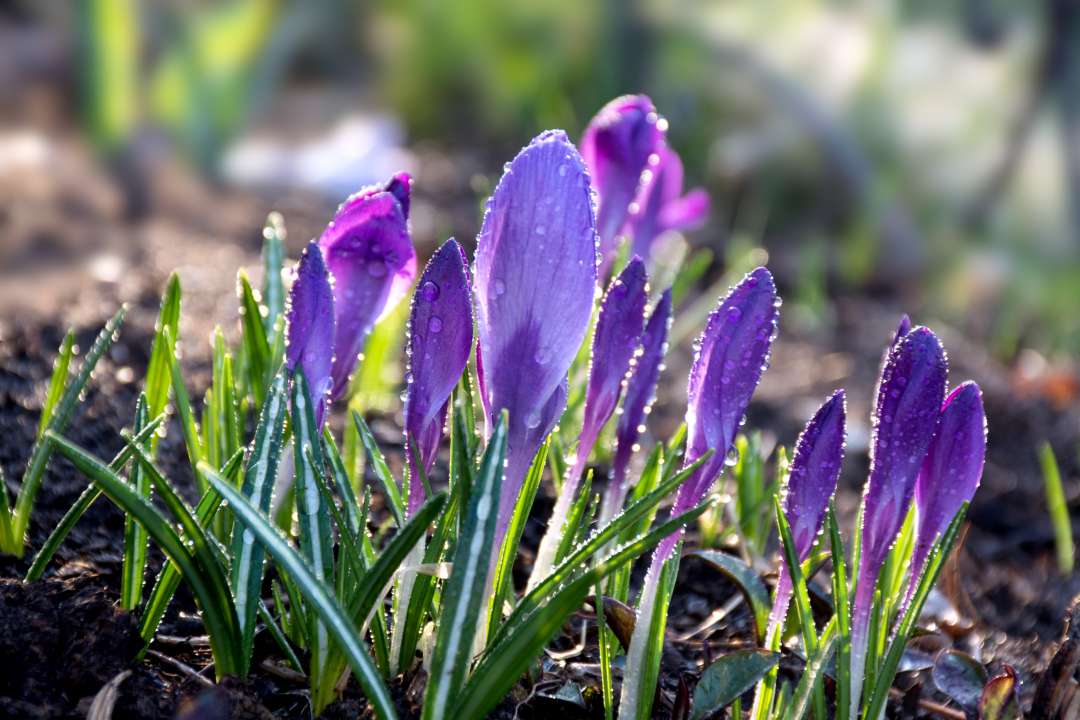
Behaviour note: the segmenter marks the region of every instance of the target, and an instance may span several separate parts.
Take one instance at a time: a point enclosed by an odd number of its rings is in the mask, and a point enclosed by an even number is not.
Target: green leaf
[[[316,578],[333,587],[333,566],[329,512],[322,500],[315,475],[323,472],[322,444],[320,431],[316,423],[314,412],[314,402],[302,369],[298,366],[294,373],[291,401],[291,417],[293,425],[296,501],[297,514],[299,518],[300,546]],[[319,616],[313,614],[310,618],[309,636],[313,670],[310,674],[314,691],[319,685],[323,669],[326,664],[329,648],[326,628]]]
[[[849,585],[843,546],[835,513],[835,500],[831,500],[826,518],[826,526],[828,530],[833,570],[832,575],[832,586],[835,615],[839,640],[837,644],[837,685],[836,720],[848,720],[850,709],[851,679],[850,674],[850,613],[848,589]]]
[[[256,298],[246,273],[241,270],[238,275],[238,292],[241,305],[240,309],[243,355],[246,360],[247,382],[255,398],[256,406],[261,408],[266,394],[266,389],[271,367],[271,350],[263,321],[262,310]]]
[[[124,549],[121,582],[121,606],[124,610],[133,611],[141,604],[148,538],[145,530],[129,515],[125,515]],[[150,483],[140,464],[136,462],[131,469],[130,482],[136,493],[145,499],[150,500]],[[136,433],[144,429],[149,420],[147,408],[147,396],[141,393],[137,402],[134,429]]]
[[[127,309],[125,305],[108,321],[95,340],[80,367],[79,373],[63,392],[47,427],[59,435],[65,431],[98,362],[117,337]],[[25,548],[25,536],[33,506],[52,452],[53,444],[42,441],[35,442],[23,476],[22,484],[12,516],[10,544],[5,550],[21,557]]]
[[[590,469],[583,484],[567,515],[555,554],[555,563],[560,562],[568,554],[575,543],[579,531],[588,531],[589,522],[582,523],[591,495],[592,485],[592,472]]]
[[[200,476],[197,468],[199,461],[205,459],[205,450],[202,444],[187,390],[185,385],[178,360],[174,353],[168,356],[174,402],[178,413],[188,459],[200,490],[204,490],[204,482]],[[164,335],[171,340],[173,337],[167,330]]]
[[[437,640],[426,692],[422,718],[426,720],[437,720],[449,717],[459,710],[457,696],[464,684],[472,655],[473,644],[486,602],[489,571],[498,519],[499,497],[503,477],[506,448],[506,415],[505,411],[494,428],[470,497],[466,517],[454,556],[453,569],[444,589]]]
[[[769,594],[757,573],[752,568],[739,558],[724,552],[713,550],[695,550],[686,554],[691,557],[696,557],[706,562],[736,584],[751,610],[755,624],[756,639],[759,644],[764,643],[770,609]]]
[[[748,649],[733,652],[719,658],[703,671],[693,693],[693,702],[689,720],[703,720],[729,705],[750,689],[772,668],[778,665],[780,654],[760,649]]]
[[[277,212],[271,212],[268,216],[263,231],[264,242],[262,251],[263,269],[263,298],[268,311],[263,319],[266,336],[271,336],[277,333],[277,320],[283,316],[285,296],[282,280],[282,273],[285,257],[284,241],[286,234],[283,217]]]
[[[36,439],[40,440],[52,418],[55,408],[61,397],[68,377],[70,363],[73,353],[75,338],[73,330],[69,330],[65,336],[54,364],[49,386],[42,409],[37,432]]]
[[[283,447],[283,439],[287,415],[286,376],[284,370],[275,377],[262,408],[241,491],[262,513],[269,513],[274,484]],[[249,662],[254,639],[255,624],[263,578],[264,549],[254,538],[254,534],[240,525],[234,525],[231,552],[232,562],[230,579],[237,609],[244,660]]]
[[[236,655],[238,641],[232,604],[226,587],[224,594],[215,581],[215,573],[203,564],[181,539],[172,526],[158,510],[98,460],[84,450],[49,430],[46,435],[55,448],[81,472],[100,486],[107,496],[125,512],[135,517],[170,560],[178,566],[185,582],[189,585],[201,610],[210,641],[218,678],[240,674],[240,664]]]
[[[327,591],[324,583],[320,581],[303,557],[282,537],[270,518],[263,514],[229,483],[203,464],[203,471],[211,484],[227,501],[236,519],[253,532],[283,571],[290,575],[310,606],[320,617],[323,625],[345,653],[350,665],[377,717],[387,719],[396,717],[394,701],[361,641],[359,632],[344,610]]]
[[[948,648],[941,651],[935,659],[931,671],[934,686],[968,712],[972,712],[976,709],[988,679],[985,669],[974,657],[957,650]]]
[[[370,429],[359,413],[354,410],[352,414],[354,423],[370,460],[376,477],[380,480],[396,522],[399,528],[405,524],[405,506],[397,483]]]
[[[32,582],[40,579],[55,553],[79,520],[102,493],[101,489],[92,481],[65,514],[43,544],[34,559],[24,578],[25,582]],[[132,443],[143,444],[156,432],[166,417],[160,414],[131,439]],[[109,464],[108,469],[114,473],[119,473],[127,463],[133,453],[130,445],[125,445]]]
[[[1056,552],[1059,572],[1065,576],[1071,574],[1074,564],[1074,545],[1071,522],[1057,462],[1052,448],[1048,442],[1044,442],[1039,448],[1039,456],[1044,482],[1047,505],[1054,531]]]
[[[178,273],[173,273],[170,277],[163,297],[155,327],[155,333],[146,375],[145,389],[150,417],[155,417],[163,412],[168,401],[171,379],[170,366],[175,353],[175,342],[179,337],[179,323],[181,308],[181,287]]]
[[[822,686],[821,678],[835,650],[837,643],[837,623],[835,615],[823,630],[821,636],[815,640],[815,650],[810,656],[794,695],[790,703],[785,700],[782,693],[777,706],[788,711],[788,716],[794,720],[802,720],[813,703],[817,703],[818,689]]]

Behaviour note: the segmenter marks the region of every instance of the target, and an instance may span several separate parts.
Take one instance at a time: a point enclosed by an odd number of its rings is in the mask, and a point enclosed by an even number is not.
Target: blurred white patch
[[[224,163],[224,174],[229,181],[242,186],[261,188],[314,190],[335,201],[352,193],[363,186],[383,182],[395,172],[412,170],[415,165],[413,157],[404,147],[404,131],[397,119],[384,115],[357,114],[344,117],[326,134],[305,141],[293,142],[284,137],[254,136],[241,139],[227,151]]]
[[[48,160],[50,155],[49,143],[45,136],[33,131],[19,131],[0,134],[0,176],[30,169],[44,166]]]

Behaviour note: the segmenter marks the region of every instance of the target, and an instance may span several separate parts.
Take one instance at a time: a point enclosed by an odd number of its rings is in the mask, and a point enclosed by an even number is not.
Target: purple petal
[[[667,123],[657,113],[652,101],[646,95],[628,96],[613,99],[591,120],[581,139],[581,153],[589,169],[594,187],[599,197],[597,224],[600,238],[601,258],[608,258],[615,248],[615,238],[627,219],[630,205],[636,197],[643,173],[650,161],[662,149]]]
[[[531,459],[555,423],[565,402],[566,374],[588,329],[596,282],[596,232],[588,178],[582,158],[561,131],[547,131],[536,138],[511,162],[489,201],[476,248],[475,284],[481,390],[490,428],[501,409],[509,410],[507,484],[501,493],[503,509],[513,506]]]
[[[933,332],[923,326],[906,334],[890,352],[879,383],[874,419],[871,467],[864,503],[860,580],[867,579],[870,586],[909,509],[919,469],[935,432],[946,385],[947,363],[941,343]]]
[[[324,418],[328,392],[331,386],[331,365],[333,356],[334,320],[334,298],[327,268],[320,247],[312,241],[305,250],[300,259],[295,280],[290,291],[289,300],[286,363],[291,372],[301,367],[315,402],[315,416],[320,427]]]
[[[636,255],[612,283],[601,302],[593,338],[590,371],[586,395],[581,440],[578,452],[580,464],[584,463],[599,432],[614,412],[625,381],[640,344],[647,298],[647,277],[644,263]]]
[[[818,410],[799,437],[790,468],[785,497],[785,514],[790,525],[800,561],[805,560],[823,523],[828,504],[835,491],[844,453],[845,427],[845,395],[843,390],[837,390]]]
[[[892,343],[892,347],[896,346],[904,336],[906,336],[911,330],[912,324],[910,318],[907,314],[903,314],[901,317],[894,335]]]
[[[408,191],[408,175],[398,174],[384,188],[367,188],[350,197],[339,209],[319,240],[335,282],[334,287],[336,322],[333,398],[343,395],[367,335],[379,318],[395,306],[407,291],[416,275],[416,258],[407,227]]]
[[[641,353],[627,382],[622,408],[616,427],[616,447],[612,463],[611,478],[604,500],[604,517],[610,519],[622,508],[627,489],[627,470],[637,442],[644,429],[644,424],[653,402],[665,352],[667,348],[667,339],[672,317],[672,294],[669,288],[660,298],[649,319],[642,336]]]
[[[703,189],[695,189],[683,198],[683,165],[677,153],[666,146],[658,151],[659,163],[644,172],[645,181],[636,199],[636,212],[632,213],[628,222],[628,231],[633,237],[633,251],[645,258],[650,256],[652,244],[658,236],[669,230],[694,228],[700,226],[704,221],[709,209],[709,197]]]
[[[445,420],[449,398],[467,364],[472,344],[473,323],[469,282],[465,255],[460,245],[452,239],[442,245],[432,257],[421,275],[410,309],[408,340],[409,369],[405,403],[405,424],[410,472],[409,515],[419,507],[425,497],[418,469],[414,464],[414,446],[425,473],[429,472],[435,460]]]
[[[945,530],[963,504],[970,501],[979,485],[982,475],[986,444],[986,424],[981,392],[977,384],[969,381],[958,386],[947,398],[941,410],[940,423],[922,465],[915,489],[915,498],[918,515],[918,533],[913,559],[912,579],[916,584],[924,562],[934,542]]]

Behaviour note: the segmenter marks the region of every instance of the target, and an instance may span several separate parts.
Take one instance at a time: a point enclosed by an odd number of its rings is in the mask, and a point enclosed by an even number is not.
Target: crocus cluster
[[[851,621],[851,716],[855,718],[860,702],[874,592],[880,571],[914,501],[916,510],[916,547],[910,566],[908,597],[918,582],[931,546],[966,501],[970,501],[981,477],[985,446],[985,420],[979,388],[973,383],[963,383],[946,399],[947,361],[939,338],[926,327],[911,328],[906,316],[901,322],[882,369],[873,417],[874,425],[870,473],[863,496],[861,549]]]

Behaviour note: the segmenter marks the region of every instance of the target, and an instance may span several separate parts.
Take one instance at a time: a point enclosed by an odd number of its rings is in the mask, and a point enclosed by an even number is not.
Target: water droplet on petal
[[[427,302],[433,302],[438,299],[440,292],[439,286],[434,281],[426,281],[421,288],[421,295]]]

